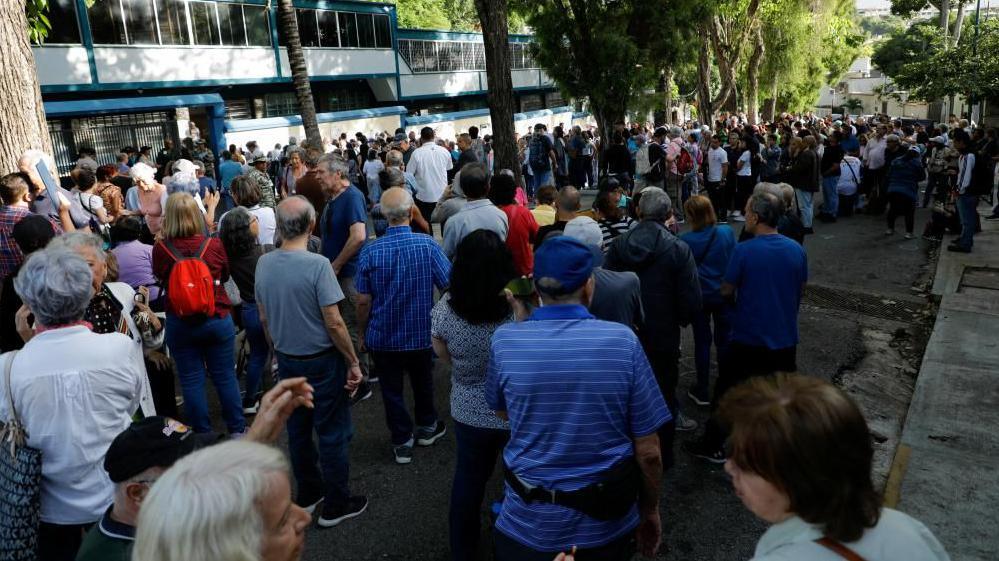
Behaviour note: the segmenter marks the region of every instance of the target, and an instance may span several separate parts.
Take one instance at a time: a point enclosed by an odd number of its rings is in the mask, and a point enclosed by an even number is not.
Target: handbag
[[[0,421],[0,561],[27,561],[36,559],[40,505],[40,492],[42,472],[42,451],[26,446],[27,435],[15,409],[11,387],[11,369],[17,350],[9,354],[4,373],[9,417],[6,421]]]
[[[861,556],[841,543],[828,537],[824,537],[814,540],[814,542],[832,551],[847,561],[866,561],[864,557]]]

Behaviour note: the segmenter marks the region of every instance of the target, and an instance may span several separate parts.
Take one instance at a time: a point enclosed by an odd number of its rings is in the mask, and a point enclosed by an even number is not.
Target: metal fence
[[[179,141],[176,125],[169,112],[154,112],[119,115],[106,115],[76,119],[61,119],[48,121],[49,130],[53,145],[53,150],[59,175],[67,175],[73,168],[81,150],[90,149],[96,153],[96,161],[101,164],[113,164],[122,147],[131,146],[137,150],[143,146],[150,146],[154,155],[163,148],[165,139],[171,138],[177,146]]]

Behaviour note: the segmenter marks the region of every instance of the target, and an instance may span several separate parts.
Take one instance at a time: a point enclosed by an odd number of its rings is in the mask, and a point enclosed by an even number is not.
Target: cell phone
[[[535,290],[532,278],[520,277],[512,280],[507,284],[506,288],[516,297],[528,297],[534,294]]]
[[[133,298],[135,302],[142,304],[147,304],[146,298],[142,293],[138,292],[136,292]]]
[[[52,200],[53,210],[58,213],[61,203],[59,195],[60,191],[44,160],[40,159],[36,164],[36,170],[46,189],[47,197]]]

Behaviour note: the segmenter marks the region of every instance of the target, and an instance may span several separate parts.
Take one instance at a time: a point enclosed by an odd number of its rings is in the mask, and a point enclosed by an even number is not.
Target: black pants
[[[719,182],[706,182],[705,187],[715,213],[718,220],[722,220],[726,218],[728,210],[728,203],[725,191],[725,187],[723,183]]]
[[[438,418],[434,403],[432,350],[427,349],[408,351],[370,351],[379,377],[385,410],[387,424],[392,436],[392,443],[396,446],[404,444],[413,437],[414,424],[407,410],[404,395],[404,375],[408,372],[414,397],[415,405],[416,426],[427,427],[435,425]]]
[[[477,553],[481,528],[480,515],[487,485],[495,468],[497,461],[509,439],[510,431],[504,430],[475,427],[455,421],[453,425],[456,438],[457,459],[451,493],[449,513],[449,533],[452,561],[474,561]]]
[[[633,532],[628,532],[624,536],[602,546],[578,549],[575,556],[576,561],[630,561],[635,554],[636,546]],[[555,551],[539,551],[526,546],[497,530],[493,532],[495,548],[495,561],[552,561],[559,552]]]
[[[752,194],[756,182],[754,180],[752,176],[738,176],[735,195],[734,210],[744,214],[746,203]]]
[[[766,347],[752,346],[736,342],[731,342],[726,353],[719,361],[719,373],[716,383],[712,401],[712,410],[716,409],[721,400],[730,389],[753,377],[771,375],[777,372],[793,372],[797,370],[796,357],[796,346],[779,349],[770,349]],[[716,416],[712,415],[707,424],[704,437],[706,442],[717,448],[721,447],[727,437],[727,431],[719,422]]]
[[[37,561],[74,561],[87,531],[92,527],[94,523],[87,524],[63,525],[41,522],[39,526],[38,541],[38,554]]]
[[[150,360],[146,359],[145,364],[151,392],[157,415],[178,418],[178,413],[175,395],[175,378],[172,358],[166,367],[160,368]]]
[[[868,202],[865,208],[868,214],[879,215],[883,213],[887,204],[887,199],[886,195],[887,187],[886,183],[887,175],[887,165],[875,170],[870,170],[871,181],[870,185],[871,191],[868,198]]]
[[[906,232],[912,234],[914,229],[914,210],[915,201],[901,193],[888,193],[889,206],[887,216],[887,222],[888,228],[894,230],[896,219],[901,215],[905,220]]]
[[[679,414],[676,392],[679,376],[679,352],[675,350],[663,350],[661,342],[642,344],[661,392],[673,419],[658,430],[663,467],[665,471],[674,465],[673,445],[675,440],[676,420]]]
[[[848,195],[839,194],[838,197],[839,201],[838,206],[838,217],[846,217],[853,216],[857,202],[858,194]]]
[[[415,198],[415,203],[423,218],[429,223],[433,212],[437,205],[437,202],[425,202]],[[430,234],[433,235],[433,225],[431,222],[431,230]],[[443,233],[443,224],[441,230]]]

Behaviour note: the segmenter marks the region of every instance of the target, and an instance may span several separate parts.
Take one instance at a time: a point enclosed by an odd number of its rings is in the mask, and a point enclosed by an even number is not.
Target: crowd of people
[[[615,560],[654,555],[661,541],[662,473],[673,468],[676,431],[699,431],[686,408],[705,407],[712,413],[702,432],[680,447],[695,458],[724,466],[746,508],[771,525],[757,546],[755,559],[947,560],[947,553],[926,527],[904,514],[881,506],[871,479],[872,437],[856,404],[830,383],[797,373],[798,310],[809,273],[804,241],[818,220],[832,223],[857,211],[887,212],[888,236],[901,216],[911,239],[915,206],[934,204],[959,216],[954,251],[970,251],[980,197],[992,189],[997,151],[994,131],[904,125],[886,119],[845,121],[790,115],[758,127],[731,115],[703,127],[617,125],[605,134],[539,124],[520,138],[522,170],[496,169],[489,138],[469,129],[449,149],[432,128],[339,139],[326,147],[292,141],[266,155],[252,142],[214,156],[200,143],[123,152],[116,165],[100,166],[86,153],[54,193],[40,174],[56,168],[47,153],[27,151],[15,172],[0,178],[0,319],[3,345],[0,419],[27,432],[20,446],[41,451],[40,508],[0,516],[38,517],[26,543],[43,560],[190,561],[299,558],[309,524],[328,529],[365,513],[369,499],[350,492],[351,409],[380,390],[387,429],[385,458],[403,466],[420,460],[417,450],[454,435],[457,454],[448,516],[451,559],[476,559],[489,481],[499,460],[505,484],[491,539],[496,560]],[[682,330],[693,330],[696,382],[679,388]],[[436,363],[450,367],[450,415],[435,409]],[[224,434],[210,411],[204,383],[210,379],[217,392]],[[288,435],[287,456],[271,446],[283,429]],[[586,186],[598,191],[591,209],[580,204]],[[412,412],[403,395],[407,375],[413,396]]]

